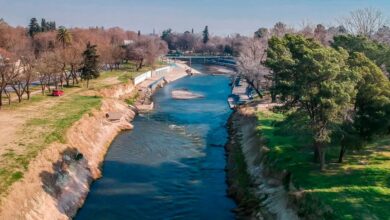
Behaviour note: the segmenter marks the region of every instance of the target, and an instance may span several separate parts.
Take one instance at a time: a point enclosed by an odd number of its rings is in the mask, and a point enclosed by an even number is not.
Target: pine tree
[[[48,31],[49,27],[48,26],[48,22],[46,22],[46,21],[43,17],[41,20],[41,31],[44,32]]]
[[[209,35],[208,26],[205,26],[205,28],[203,32],[203,43],[206,44],[209,40]]]
[[[39,24],[38,23],[36,18],[31,18],[29,26],[28,35],[29,33],[30,37],[34,37],[35,34],[40,32],[41,30],[41,28]]]
[[[83,53],[83,65],[81,69],[81,77],[83,80],[87,80],[87,89],[89,86],[89,80],[92,79],[98,78],[100,74],[99,75],[98,62],[98,57],[96,47],[98,46],[94,45],[91,45],[88,41],[86,48],[86,49]]]

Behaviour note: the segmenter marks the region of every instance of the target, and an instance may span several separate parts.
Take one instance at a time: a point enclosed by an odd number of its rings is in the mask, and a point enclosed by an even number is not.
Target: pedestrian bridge
[[[234,59],[234,57],[230,56],[225,56],[209,55],[178,55],[180,56],[174,55],[168,55],[165,57],[173,59]]]

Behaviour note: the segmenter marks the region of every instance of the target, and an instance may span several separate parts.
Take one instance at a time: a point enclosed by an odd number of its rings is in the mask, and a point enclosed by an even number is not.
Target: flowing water
[[[184,78],[169,84],[154,95],[155,109],[152,113],[138,116],[133,120],[134,130],[120,134],[113,142],[104,161],[103,170],[103,177],[92,184],[90,192],[84,206],[79,212],[75,219],[202,219],[234,219],[235,215],[232,211],[236,204],[226,195],[227,188],[225,168],[226,162],[224,146],[227,140],[226,122],[231,113],[226,100],[231,91],[228,76],[198,75]],[[171,96],[171,90],[184,88],[190,91],[203,94],[205,98],[190,100],[174,100]]]

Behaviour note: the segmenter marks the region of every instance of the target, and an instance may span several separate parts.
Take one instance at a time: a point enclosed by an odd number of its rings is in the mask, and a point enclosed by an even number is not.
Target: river
[[[154,95],[155,109],[152,113],[137,116],[133,122],[134,130],[121,133],[113,142],[106,156],[103,167],[103,177],[92,184],[90,192],[82,209],[80,209],[75,219],[185,219],[234,219],[235,215],[232,211],[236,206],[233,200],[227,197],[227,189],[225,168],[226,160],[224,147],[228,136],[225,125],[231,113],[226,100],[231,91],[229,77],[221,75],[209,75],[205,74],[182,78],[165,86]],[[172,89],[184,89],[204,95],[204,98],[191,100],[174,100],[171,96]]]

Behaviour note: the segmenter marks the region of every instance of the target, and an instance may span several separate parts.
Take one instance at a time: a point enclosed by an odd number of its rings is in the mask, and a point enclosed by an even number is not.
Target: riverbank
[[[46,134],[48,138],[39,138],[38,147],[31,153],[27,152],[20,157],[20,152],[12,151],[8,153],[8,157],[12,157],[7,163],[15,158],[15,163],[20,162],[17,158],[25,158],[25,171],[16,171],[10,176],[17,179],[8,183],[7,190],[2,200],[0,211],[0,219],[67,219],[73,216],[82,204],[88,192],[90,183],[101,176],[100,166],[111,142],[120,131],[133,128],[129,122],[134,118],[135,114],[134,110],[130,109],[123,99],[130,94],[134,94],[135,88],[131,82],[125,83],[120,78],[125,74],[121,74],[118,79],[111,77],[104,77],[93,85],[97,88],[91,90],[75,89],[71,91],[72,95],[67,95],[56,100],[52,99],[53,105],[66,108],[50,108],[46,113],[51,113],[51,119],[27,119],[28,127],[36,135]],[[110,112],[116,113],[122,117],[112,121],[106,118],[106,114]],[[72,114],[66,112],[78,108],[72,104],[77,104],[82,109]],[[48,133],[46,129],[57,128],[61,128]],[[23,146],[30,147],[35,142]],[[40,106],[38,101],[36,107]]]
[[[236,198],[242,208],[238,210],[240,214],[258,219],[351,219],[386,219],[388,215],[389,187],[387,180],[389,172],[389,137],[372,141],[360,151],[349,151],[343,164],[337,163],[339,147],[333,145],[327,149],[328,159],[327,170],[319,172],[318,164],[312,163],[312,148],[309,134],[302,132],[290,122],[285,120],[285,115],[271,111],[273,104],[257,102],[238,108],[229,121],[231,138],[227,146],[230,166],[229,172],[232,196]],[[271,214],[270,218],[261,214],[265,213]],[[251,212],[241,212],[249,209]],[[364,179],[363,184],[358,183]]]
[[[359,150],[349,149],[342,163],[338,163],[339,146],[328,146],[327,151],[327,167],[325,171],[319,172],[319,165],[312,162],[313,155],[310,135],[299,129],[293,122],[286,120],[286,115],[264,109],[256,112],[261,136],[267,140],[267,145],[270,150],[268,154],[269,159],[268,164],[278,171],[288,170],[291,175],[291,186],[300,186],[291,188],[291,201],[298,213],[308,219],[339,219],[343,220],[354,219],[387,219],[390,214],[388,207],[390,195],[389,177],[390,173],[390,136],[373,140]]]
[[[264,145],[264,141],[258,136],[256,112],[258,106],[255,104],[240,107],[232,115],[229,121],[229,131],[230,139],[226,146],[228,153],[228,181],[230,186],[229,193],[239,203],[238,215],[244,219],[248,218],[253,219],[284,219],[289,220],[298,219],[298,216],[289,203],[289,196],[283,185],[284,173],[273,173],[265,164],[268,148]]]

